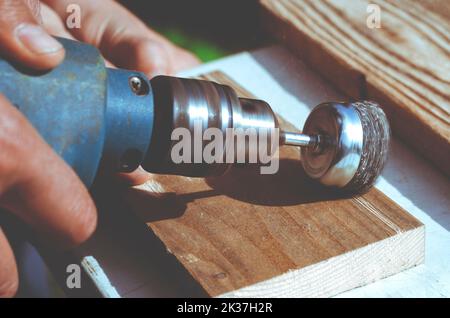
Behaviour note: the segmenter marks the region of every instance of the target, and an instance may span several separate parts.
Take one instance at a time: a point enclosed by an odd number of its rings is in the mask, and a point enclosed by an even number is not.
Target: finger
[[[12,250],[3,232],[0,227],[0,298],[12,297],[16,294],[18,287],[18,275],[17,268],[14,255]]]
[[[5,57],[13,61],[35,69],[48,69],[56,66],[64,59],[64,50],[61,44],[47,33],[39,24],[37,19],[33,12],[24,0],[0,0],[0,54]]]
[[[117,66],[124,68],[138,70],[144,72],[151,77],[160,74],[172,74],[180,70],[180,68],[198,64],[198,60],[192,55],[174,45],[157,33],[150,29],[139,19],[118,3],[108,0],[77,0],[76,3],[81,6],[82,18],[82,28],[69,30],[76,38],[99,47],[105,57]],[[76,1],[70,0],[45,0],[61,17],[65,17],[67,5]],[[103,10],[98,10],[100,5]]]
[[[136,170],[130,173],[121,173],[117,174],[116,178],[118,181],[130,186],[140,185],[146,182],[150,179],[152,175],[144,170],[140,165]]]
[[[97,187],[101,184],[101,187],[127,187],[131,186],[140,185],[146,182],[151,178],[152,174],[145,171],[142,167],[138,167],[135,171],[128,173],[116,173],[112,174],[108,171],[104,169],[100,168],[98,172],[97,177],[95,182]]]
[[[201,64],[200,60],[195,56],[189,52],[183,49],[177,48],[176,50],[172,50],[170,51],[172,55],[172,61],[173,61],[172,65],[174,72],[175,73],[195,67]]]
[[[69,39],[76,40],[72,35],[66,28],[64,23],[56,12],[51,8],[46,5],[47,4],[41,3],[41,12],[43,24],[44,28],[52,35]],[[105,65],[108,67],[115,67],[110,61],[106,60],[105,59]]]
[[[67,30],[64,23],[56,12],[45,4],[42,2],[40,11],[42,18],[43,26],[48,33],[54,36],[56,36],[71,39],[75,38]]]
[[[79,244],[88,238],[94,230],[96,225],[96,210],[88,192],[77,176],[38,134],[21,113],[7,101],[5,97],[0,96],[0,205],[18,216],[41,234],[62,246]]]

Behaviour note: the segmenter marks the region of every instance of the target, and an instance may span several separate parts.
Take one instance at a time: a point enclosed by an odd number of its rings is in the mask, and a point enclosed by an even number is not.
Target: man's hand
[[[78,177],[48,145],[20,112],[0,94],[0,206],[15,214],[44,237],[63,246],[69,246],[79,244],[88,238],[94,230],[96,225],[96,210],[88,192]],[[0,228],[0,296],[11,296],[15,294],[18,284],[18,277],[14,257],[6,238]]]
[[[172,74],[181,70],[198,64],[198,60],[189,53],[177,47],[155,32],[146,27],[142,22],[123,7],[112,0],[45,0],[39,5],[38,0],[0,0],[0,55],[12,61],[34,69],[42,70],[56,67],[64,58],[64,47],[49,34],[83,41],[97,46],[110,65],[144,72],[150,77],[160,74]],[[87,190],[73,171],[45,142],[17,109],[8,102],[0,93],[0,206],[15,214],[34,228],[39,233],[64,246],[79,244],[88,238],[96,227],[96,210]],[[14,296],[18,285],[18,276],[14,256],[5,236],[0,227],[0,296]],[[69,4],[78,4],[81,8],[81,29],[67,29],[65,25],[66,9]],[[133,184],[140,183],[148,179],[148,174],[141,169],[131,174],[120,174]]]
[[[54,67],[64,59],[64,48],[48,34],[84,41],[98,47],[105,58],[114,66],[144,72],[150,77],[160,74],[165,74],[169,75],[198,64],[198,59],[188,52],[176,46],[154,31],[150,29],[141,21],[124,7],[112,0],[44,0],[40,2],[36,0],[0,0],[0,54],[24,65],[37,69],[46,69]],[[67,6],[77,4],[81,7],[81,28],[66,28]]]
[[[119,4],[111,0],[44,0],[42,6],[42,14],[44,23],[52,34],[67,37],[71,37],[94,45],[99,48],[106,59],[117,67],[136,70],[146,73],[150,77],[161,74],[169,75],[198,64],[198,59],[186,51],[176,46],[154,31],[150,29],[139,19]],[[65,29],[65,23],[67,6],[71,4],[78,4],[81,9],[81,28]]]

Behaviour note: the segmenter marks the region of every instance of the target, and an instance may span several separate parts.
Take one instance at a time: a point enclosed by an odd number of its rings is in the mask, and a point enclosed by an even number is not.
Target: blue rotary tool
[[[98,50],[90,45],[65,39],[59,39],[66,49],[65,61],[55,69],[45,72],[30,71],[0,58],[0,90],[28,119],[46,141],[74,170],[88,188],[92,183],[100,166],[111,172],[129,172],[141,165],[148,172],[197,176],[221,175],[229,168],[229,163],[174,163],[170,156],[174,141],[170,139],[172,131],[180,126],[193,131],[194,122],[200,121],[204,129],[214,127],[224,132],[228,128],[279,128],[276,117],[268,104],[259,100],[239,98],[233,89],[213,82],[164,76],[159,76],[149,80],[143,73],[126,70],[107,68]],[[363,101],[350,103],[325,103],[315,107],[306,121],[303,133],[279,132],[279,144],[301,147],[301,161],[307,175],[325,185],[353,192],[366,191],[374,182],[386,161],[390,134],[388,122],[381,108],[376,103]]]

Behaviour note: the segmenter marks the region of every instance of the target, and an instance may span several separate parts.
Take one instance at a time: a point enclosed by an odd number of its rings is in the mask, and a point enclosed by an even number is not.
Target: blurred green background
[[[265,40],[261,33],[259,23],[259,9],[257,1],[251,0],[230,0],[226,1],[210,0],[158,0],[124,0],[119,1],[129,8],[152,28],[165,36],[178,45],[194,53],[204,62],[220,58],[227,55],[246,50],[250,50],[263,45]]]

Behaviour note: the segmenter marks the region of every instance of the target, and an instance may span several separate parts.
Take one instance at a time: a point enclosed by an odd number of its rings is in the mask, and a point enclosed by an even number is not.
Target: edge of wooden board
[[[385,239],[306,267],[285,273],[265,281],[217,296],[218,298],[250,297],[264,298],[271,297],[331,297],[343,292],[368,284],[393,275],[412,267],[419,265],[424,262],[425,244],[425,225],[417,228],[400,233]]]

